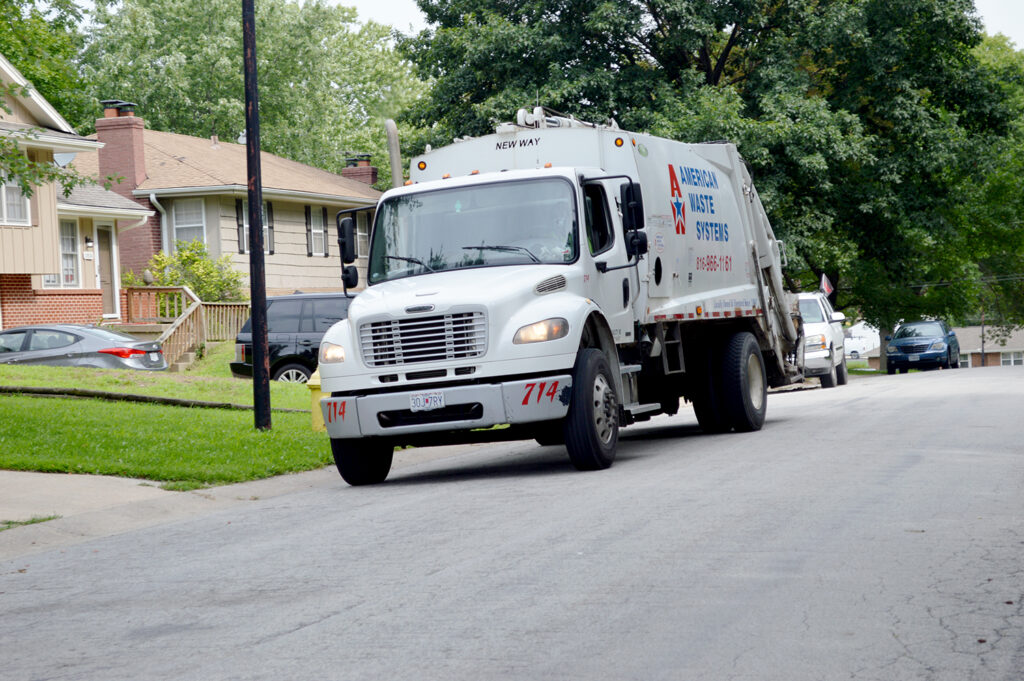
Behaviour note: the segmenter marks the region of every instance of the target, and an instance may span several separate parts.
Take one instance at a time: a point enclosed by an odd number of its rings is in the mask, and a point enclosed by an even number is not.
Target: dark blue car
[[[909,369],[958,368],[960,353],[959,343],[953,330],[943,321],[918,321],[900,325],[892,337],[887,336],[887,374],[893,374],[898,370],[905,374]]]

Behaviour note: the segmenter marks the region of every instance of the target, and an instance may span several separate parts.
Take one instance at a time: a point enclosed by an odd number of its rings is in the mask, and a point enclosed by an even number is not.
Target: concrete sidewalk
[[[0,521],[25,521],[58,515],[54,520],[14,527],[0,532],[0,560],[9,559],[213,512],[234,506],[317,488],[347,486],[331,464],[317,470],[236,484],[184,492],[165,491],[154,481],[104,476],[40,473],[0,470]],[[486,445],[461,445],[400,450],[396,452],[392,470],[401,469],[435,460],[472,454],[475,449]],[[522,445],[522,442],[511,442],[504,445]]]

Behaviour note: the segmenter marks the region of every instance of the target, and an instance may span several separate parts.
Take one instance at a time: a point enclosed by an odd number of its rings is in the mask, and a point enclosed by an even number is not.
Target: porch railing
[[[176,287],[127,287],[127,322],[132,323],[171,323],[170,327],[158,338],[168,365],[173,365],[186,353],[197,349],[208,341],[226,341],[233,340],[250,315],[250,303],[204,303],[186,286]]]

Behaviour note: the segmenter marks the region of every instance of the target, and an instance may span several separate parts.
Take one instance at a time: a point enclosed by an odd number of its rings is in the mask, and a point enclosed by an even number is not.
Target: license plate
[[[151,352],[149,353],[148,354],[148,359],[151,361],[155,362],[159,361],[160,355],[160,353],[156,352]]]
[[[916,354],[912,354],[908,356],[908,361],[915,362],[920,360],[920,355]]]
[[[444,393],[440,391],[417,393],[410,395],[410,410],[414,412],[439,409],[444,407]]]

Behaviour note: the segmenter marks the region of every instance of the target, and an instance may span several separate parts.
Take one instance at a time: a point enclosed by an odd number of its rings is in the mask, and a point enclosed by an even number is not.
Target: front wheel
[[[837,373],[837,369],[834,362],[834,351],[830,351],[829,360],[829,369],[828,373],[821,376],[820,381],[822,388],[832,388],[836,386],[838,378]]]
[[[355,486],[381,483],[388,477],[393,460],[394,447],[390,441],[377,438],[359,439],[332,439],[331,444],[333,456],[339,473],[348,484]]]
[[[736,333],[729,341],[723,360],[723,404],[730,423],[737,432],[746,432],[758,430],[762,427],[765,419],[767,402],[767,382],[762,353],[754,336],[748,332]]]
[[[618,435],[618,404],[612,375],[607,359],[601,351],[591,348],[581,350],[576,362],[572,392],[568,413],[564,422],[564,436],[566,448],[571,462],[577,470],[598,470],[610,467],[615,457]]]
[[[838,385],[844,385],[848,384],[849,374],[845,355],[836,371]]]

